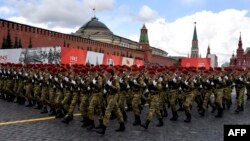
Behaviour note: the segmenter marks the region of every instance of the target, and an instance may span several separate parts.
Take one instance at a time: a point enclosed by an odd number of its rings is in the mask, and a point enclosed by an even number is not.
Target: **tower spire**
[[[196,22],[193,23],[195,24],[193,36],[193,41],[198,41],[196,28]]]
[[[149,44],[148,36],[148,32],[146,27],[144,23],[143,26],[141,29],[140,39],[139,42],[143,44]]]
[[[209,54],[210,56],[210,45],[208,45],[207,52],[207,57],[206,55],[207,59]]]
[[[240,34],[238,45],[238,48],[242,48],[242,42],[241,31]]]
[[[194,24],[194,30],[192,42],[191,53],[191,58],[198,58],[199,56],[198,40],[198,39],[196,27],[196,22],[194,22],[195,26]]]

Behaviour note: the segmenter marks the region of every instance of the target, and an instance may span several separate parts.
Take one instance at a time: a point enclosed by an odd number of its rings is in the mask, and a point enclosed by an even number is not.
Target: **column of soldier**
[[[159,67],[115,66],[100,65],[96,66],[90,65],[61,65],[41,64],[27,65],[6,63],[8,64],[0,64],[0,98],[26,106],[41,110],[41,113],[49,113],[50,116],[56,116],[56,118],[63,118],[62,122],[67,124],[73,120],[73,113],[78,106],[82,117],[82,126],[88,130],[96,129],[96,132],[104,135],[111,117],[116,117],[120,125],[116,131],[121,132],[125,130],[125,123],[127,120],[127,112],[132,111],[134,115],[133,126],[140,126],[147,129],[155,113],[159,123],[155,126],[159,127],[163,126],[163,118],[168,116],[167,108],[171,108],[172,114],[171,121],[176,121],[178,117],[177,111],[184,110],[186,117],[185,122],[190,122],[192,106],[196,103],[199,114],[204,117],[209,105],[212,109],[212,113],[217,112],[215,117],[222,117],[224,110],[229,109],[232,104],[232,89],[236,88],[236,101],[237,107],[235,112],[238,113],[244,110],[244,103],[245,91],[248,100],[250,98],[249,93],[250,72],[242,69],[218,68],[206,70],[205,68],[198,69],[192,68]],[[144,124],[141,124],[141,112],[148,102],[147,119]],[[97,116],[99,120],[99,125],[95,127],[94,116]]]

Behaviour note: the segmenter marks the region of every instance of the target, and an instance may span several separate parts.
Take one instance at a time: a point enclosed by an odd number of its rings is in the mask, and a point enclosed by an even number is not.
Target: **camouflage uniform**
[[[109,80],[107,82],[105,85],[105,90],[108,92],[105,94],[109,95],[107,97],[107,105],[104,116],[103,120],[103,124],[102,129],[101,131],[97,131],[97,133],[104,134],[107,126],[109,122],[109,120],[111,116],[111,113],[113,110],[117,118],[119,123],[120,123],[120,128],[117,130],[115,131],[124,131],[125,129],[122,113],[121,112],[118,103],[118,94],[120,90],[119,79],[116,75],[115,76],[111,76],[113,77]]]
[[[95,127],[94,120],[94,113],[96,109],[96,112],[99,118],[99,120],[102,120],[103,117],[101,103],[101,99],[100,95],[102,95],[103,91],[103,78],[99,75],[95,77],[90,83],[91,94],[88,108],[88,115],[90,126],[88,128],[89,130],[94,128]]]
[[[159,101],[160,93],[162,90],[162,82],[161,84],[162,80],[161,79],[158,79],[154,80],[150,80],[150,82],[148,84],[148,88],[150,96],[149,99],[149,110],[147,116],[147,120],[145,124],[141,126],[146,129],[147,129],[149,124],[151,121],[153,117],[153,116],[155,112],[157,117],[159,120],[159,124],[158,122],[157,127],[163,126],[163,122],[162,117],[160,110],[159,103],[160,105]]]
[[[240,113],[239,112],[244,110],[244,97],[245,87],[246,81],[244,76],[242,75],[238,75],[236,79],[235,80],[236,95],[237,101],[237,109],[235,111],[236,113]]]

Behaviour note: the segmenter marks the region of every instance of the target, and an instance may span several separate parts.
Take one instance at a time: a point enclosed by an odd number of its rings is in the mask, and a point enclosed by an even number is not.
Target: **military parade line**
[[[104,134],[111,118],[116,118],[121,126],[115,131],[120,132],[125,131],[125,123],[127,120],[127,112],[133,111],[134,117],[133,126],[140,126],[147,129],[155,114],[159,122],[156,126],[160,127],[164,125],[163,121],[168,115],[168,107],[172,112],[171,121],[175,121],[179,118],[177,111],[184,111],[186,116],[185,122],[191,122],[191,111],[195,102],[198,108],[198,112],[203,118],[210,106],[213,113],[217,112],[215,117],[219,118],[223,117],[223,111],[230,108],[232,104],[232,90],[236,88],[236,101],[237,107],[234,113],[239,113],[244,111],[245,95],[250,99],[250,70],[239,68],[218,68],[212,69],[198,68],[166,67],[162,66],[156,67],[147,67],[134,65],[130,67],[126,66],[91,65],[27,64],[28,65],[7,63],[5,64],[0,64],[0,98],[10,102],[14,102],[27,107],[35,107],[35,109],[41,110],[41,114],[48,114],[57,118],[63,118],[62,122],[66,124],[73,120],[75,108],[79,107],[80,114],[82,118],[82,127],[88,130],[95,130],[99,134]],[[144,104],[148,102],[147,120],[142,124],[140,119]],[[96,115],[100,121],[97,127],[94,121]],[[215,97],[213,101],[211,97]]]

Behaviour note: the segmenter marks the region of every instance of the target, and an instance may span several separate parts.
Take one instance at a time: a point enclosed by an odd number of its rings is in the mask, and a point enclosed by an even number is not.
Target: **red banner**
[[[121,56],[117,56],[109,54],[104,54],[103,63],[105,65],[112,65],[110,64],[115,65],[121,65],[122,59],[122,57]]]
[[[143,60],[135,59],[134,61],[134,65],[141,66],[145,65],[144,64],[144,61]]]
[[[61,50],[61,64],[85,64],[85,63],[87,52],[86,50],[77,49],[73,48],[68,48],[62,47]]]
[[[210,67],[210,59],[208,58],[183,58],[181,61],[181,66],[184,67],[195,67],[197,68],[202,67],[206,67],[204,68],[209,69]]]

